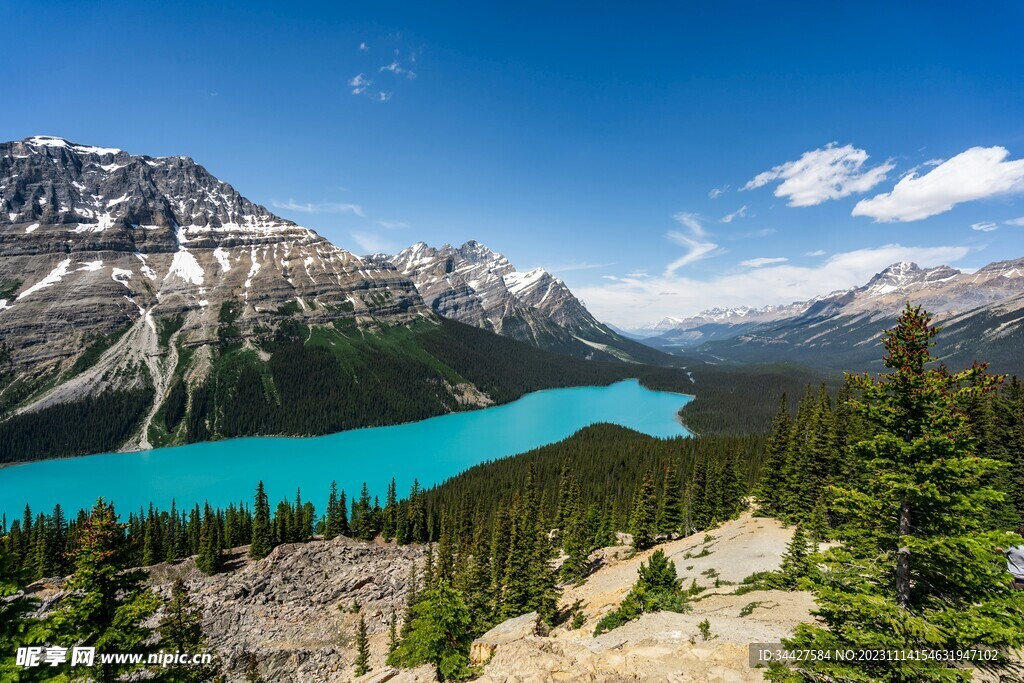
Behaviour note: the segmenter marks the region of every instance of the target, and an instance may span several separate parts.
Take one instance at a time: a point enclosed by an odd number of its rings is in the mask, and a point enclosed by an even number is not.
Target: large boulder
[[[470,661],[472,665],[480,665],[489,661],[497,648],[501,645],[515,642],[536,634],[539,617],[538,612],[531,612],[505,621],[491,629],[472,643],[470,651]]]

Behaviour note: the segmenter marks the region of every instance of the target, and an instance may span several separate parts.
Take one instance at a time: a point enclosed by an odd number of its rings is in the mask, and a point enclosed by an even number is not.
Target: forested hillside
[[[176,350],[180,360],[167,395],[149,429],[148,440],[156,446],[252,435],[317,435],[349,429],[408,422],[450,412],[511,401],[531,391],[558,387],[606,384],[629,377],[651,377],[684,391],[690,384],[682,370],[576,359],[542,351],[529,345],[450,320],[435,318],[412,324],[362,328],[340,319],[330,326],[307,326],[289,318],[244,344],[234,326],[236,310],[226,305],[220,314],[219,343],[210,353],[210,370],[199,384],[187,380],[201,353],[185,345]],[[139,373],[138,389],[110,391],[103,395],[15,415],[0,423],[0,463],[58,456],[85,454],[117,449],[141,426],[152,391],[145,373]]]

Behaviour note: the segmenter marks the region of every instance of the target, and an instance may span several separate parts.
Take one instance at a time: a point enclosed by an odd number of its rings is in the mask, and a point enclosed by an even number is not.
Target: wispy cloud
[[[721,220],[722,223],[731,223],[734,219],[739,218],[745,217],[748,208],[745,204],[737,210],[723,217]]]
[[[1005,221],[1005,224],[1013,226],[1024,226],[1024,217],[1017,218]]]
[[[615,265],[615,262],[598,263],[574,261],[566,263],[542,267],[548,272],[557,276],[559,273],[595,269],[609,267]]]
[[[396,229],[400,229],[409,227],[408,223],[402,221],[398,221],[378,220],[377,225],[386,229],[392,230]]]
[[[406,78],[411,80],[417,78],[417,73],[404,67],[396,60],[387,65],[380,67],[379,71],[384,72],[390,72],[398,76],[403,76]]]
[[[315,203],[301,203],[297,202],[293,199],[289,199],[284,202],[272,200],[270,205],[275,209],[301,212],[304,213],[350,213],[360,217],[365,218],[366,214],[360,205],[349,203],[323,202]]]
[[[973,147],[939,164],[923,175],[913,171],[903,176],[891,191],[857,203],[851,215],[871,217],[877,222],[907,222],[920,220],[949,211],[958,204],[1016,192],[1024,192],[1024,160],[1008,161],[1009,151],[1001,146],[988,147]]]
[[[393,253],[397,249],[396,245],[379,235],[370,232],[360,231],[352,231],[350,236],[360,249],[362,254],[381,253]]]
[[[689,230],[696,236],[704,236],[706,233],[698,214],[689,212],[679,212],[673,215],[673,220]]]
[[[717,199],[727,192],[730,187],[729,183],[720,187],[716,187],[709,191],[708,196],[711,199]]]
[[[364,52],[369,51],[369,47],[367,43],[364,41],[359,44],[359,45],[358,49]]]
[[[679,246],[684,247],[685,252],[666,266],[664,277],[673,277],[678,269],[713,255],[718,249],[718,245],[710,241],[700,218],[697,214],[689,212],[679,212],[673,215],[673,219],[688,231],[688,234],[680,231],[670,231],[665,235],[668,240]]]
[[[352,94],[358,95],[363,94],[367,91],[367,89],[373,85],[373,82],[367,78],[363,73],[359,73],[348,81],[348,85],[352,87]]]
[[[758,258],[750,259],[738,263],[743,267],[758,268],[770,265],[787,262],[789,258],[781,257],[762,257]]]
[[[898,244],[887,244],[880,246],[834,254],[811,266],[780,263],[721,274],[704,281],[672,273],[652,277],[623,276],[595,285],[574,288],[575,293],[587,302],[588,307],[598,318],[626,328],[635,328],[668,316],[687,316],[709,307],[759,306],[805,300],[822,293],[862,285],[872,276],[894,262],[913,261],[924,267],[954,263],[969,253],[970,248],[962,246],[915,247]]]
[[[984,222],[979,222],[971,224],[971,229],[975,231],[984,232],[990,232],[994,231],[998,229],[998,225],[995,223],[986,221]]]
[[[826,255],[828,253],[824,250],[819,249],[813,251],[805,252],[803,255],[807,257],[818,257]]]
[[[780,180],[774,191],[774,196],[787,199],[790,207],[805,207],[817,205],[829,200],[866,192],[886,178],[886,174],[896,165],[890,160],[872,168],[864,168],[869,156],[865,150],[856,148],[851,145],[838,146],[833,142],[822,148],[806,152],[797,160],[784,163],[757,175],[740,189],[746,192]]]
[[[717,244],[692,237],[677,231],[671,231],[666,235],[670,241],[686,249],[684,254],[667,265],[665,272],[666,277],[674,276],[678,269],[713,255],[718,248]]]

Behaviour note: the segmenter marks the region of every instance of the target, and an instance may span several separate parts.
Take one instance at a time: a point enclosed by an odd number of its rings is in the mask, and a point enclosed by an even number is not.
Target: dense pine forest
[[[402,497],[392,484],[385,492],[345,491],[331,483],[326,509],[319,511],[299,492],[274,504],[260,482],[252,499],[219,510],[207,506],[118,512],[102,500],[90,511],[25,511],[21,519],[0,521],[0,608],[0,643],[6,651],[35,637],[59,643],[83,642],[103,636],[137,644],[154,641],[144,622],[154,614],[194,613],[183,585],[161,610],[136,568],[195,556],[197,568],[209,574],[225,571],[226,549],[247,546],[251,558],[267,557],[277,545],[346,536],[397,543],[431,543],[429,557],[409,578],[413,595],[393,619],[389,662],[402,666],[432,663],[443,680],[471,676],[467,651],[473,638],[506,619],[535,610],[547,624],[576,623],[574,608],[558,605],[561,588],[584,580],[593,569],[592,550],[628,541],[637,552],[739,515],[753,495],[758,512],[797,525],[780,573],[752,577],[742,590],[760,587],[811,590],[817,598],[819,624],[799,626],[788,646],[812,649],[960,650],[986,647],[999,654],[989,667],[1003,667],[1006,653],[1024,644],[1024,592],[1013,592],[1000,550],[1021,541],[1009,531],[1024,522],[1024,386],[1016,379],[989,375],[980,364],[957,373],[933,362],[929,348],[937,332],[924,312],[910,307],[886,335],[885,374],[848,376],[842,385],[806,384],[795,399],[783,394],[769,433],[657,439],[613,425],[594,425],[557,444],[474,467],[429,491],[415,485]],[[773,665],[766,674],[775,681],[842,680],[917,681],[969,680],[970,671],[936,658],[912,661],[814,662],[791,666]],[[650,610],[685,611],[688,597],[663,555],[654,554],[642,566],[637,586],[597,630],[611,629]],[[32,604],[18,589],[37,578],[70,575],[74,595],[56,606],[42,622],[27,617]],[[367,665],[364,625],[356,667]],[[120,576],[116,588],[96,583],[96,576]],[[820,553],[816,545],[829,539],[839,542]],[[655,373],[649,383],[673,381]]]

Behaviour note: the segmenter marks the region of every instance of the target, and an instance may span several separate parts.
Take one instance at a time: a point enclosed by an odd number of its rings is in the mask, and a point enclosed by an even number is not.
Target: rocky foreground
[[[801,621],[809,620],[813,602],[809,594],[759,591],[734,596],[735,584],[754,572],[777,568],[792,531],[773,519],[754,518],[747,514],[718,528],[660,546],[670,556],[686,586],[693,581],[706,588],[686,614],[654,613],[596,638],[591,637],[596,622],[619,603],[636,580],[637,568],[650,552],[631,556],[627,546],[598,550],[601,567],[581,586],[568,588],[563,595],[564,607],[581,600],[587,621],[576,631],[564,625],[540,636],[529,616],[501,624],[476,642],[472,654],[482,666],[482,680],[488,683],[540,681],[762,681],[762,673],[747,666],[748,643],[777,641]],[[277,547],[269,557],[253,563],[239,550],[233,561],[235,567],[216,576],[203,576],[190,560],[177,565],[159,565],[151,571],[154,588],[164,596],[176,576],[183,575],[195,599],[205,610],[204,630],[226,669],[229,680],[246,680],[246,671],[257,671],[264,681],[353,681],[354,638],[359,616],[354,609],[356,602],[368,626],[374,670],[361,681],[433,681],[430,668],[402,672],[385,666],[389,620],[404,604],[410,565],[424,558],[425,548],[384,546],[342,538]],[[711,637],[704,639],[697,624],[708,619]]]

